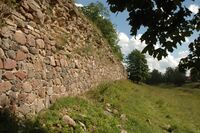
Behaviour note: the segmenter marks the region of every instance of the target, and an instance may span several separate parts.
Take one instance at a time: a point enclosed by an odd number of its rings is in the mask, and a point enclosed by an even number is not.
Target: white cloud
[[[129,37],[124,33],[120,32],[118,35],[119,40],[118,44],[121,48],[122,52],[125,56],[127,55],[134,49],[142,50],[145,46],[145,43],[140,41],[140,39],[141,35],[137,35],[136,37],[132,37],[130,40]]]
[[[168,52],[168,56],[159,61],[151,56],[147,54],[146,53],[146,57],[148,64],[150,70],[156,69],[164,73],[167,67],[177,67],[178,64],[181,58],[186,57],[188,55],[189,51],[183,51],[176,54],[179,56],[175,57],[171,55],[173,54],[169,53]],[[140,39],[141,35],[137,35],[136,37],[132,37],[131,40],[125,33],[119,32],[118,35],[119,40],[118,44],[121,48],[123,54],[126,56],[134,49],[138,49],[138,50],[142,51],[145,46],[146,46],[145,42],[141,42]],[[159,47],[158,43],[156,46],[157,47]]]
[[[194,4],[191,4],[188,9],[195,14],[197,14],[199,10],[199,6]]]
[[[83,7],[83,5],[78,3],[75,3],[75,6],[79,7]]]

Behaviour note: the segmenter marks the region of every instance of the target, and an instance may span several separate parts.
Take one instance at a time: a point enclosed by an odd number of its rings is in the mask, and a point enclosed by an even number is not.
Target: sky
[[[131,28],[126,20],[128,17],[128,13],[129,12],[125,11],[117,14],[115,14],[110,12],[110,19],[115,26],[118,34],[118,38],[119,40],[118,44],[121,48],[122,53],[126,56],[132,51],[132,50],[137,49],[141,51],[146,46],[145,42],[141,42],[140,39],[141,35],[144,31],[144,28],[140,29],[136,37],[131,36],[130,34],[130,30]],[[168,57],[164,58],[163,59],[159,61],[156,59],[146,54],[146,57],[148,64],[150,70],[156,69],[163,73],[164,73],[167,67],[177,67],[178,63],[179,63],[180,59],[186,57],[189,53],[188,46],[190,42],[197,38],[198,33],[195,33],[194,35],[188,38],[185,38],[186,41],[180,46],[179,45],[177,49],[175,49],[173,53],[169,53]],[[190,0],[186,0],[186,2],[184,3],[187,8],[194,14],[198,13],[198,9],[200,8],[200,0],[196,0],[194,1]],[[106,7],[109,9],[109,7],[105,0],[75,0],[76,5],[79,6],[85,6],[92,2],[94,2],[94,3],[98,1],[102,2],[105,6]]]

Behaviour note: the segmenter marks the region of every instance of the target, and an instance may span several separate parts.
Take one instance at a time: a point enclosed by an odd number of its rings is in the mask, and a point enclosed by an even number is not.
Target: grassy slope
[[[121,129],[125,129],[129,132],[142,133],[153,133],[166,132],[172,130],[173,132],[184,133],[188,133],[192,132],[196,133],[200,132],[200,90],[191,90],[180,88],[174,88],[172,89],[155,87],[144,85],[139,85],[133,84],[128,81],[119,81],[114,83],[100,86],[100,87],[93,91],[91,91],[83,96],[75,98],[65,98],[60,100],[55,104],[51,108],[45,112],[41,113],[38,119],[41,123],[43,123],[49,132],[73,132],[71,131],[80,132],[84,132],[84,128],[81,126],[80,122],[86,126],[87,132],[111,133],[115,133],[120,132]],[[73,118],[78,124],[75,128],[69,127],[61,121],[63,114],[67,114]],[[112,112],[105,111],[108,107]],[[107,107],[108,102],[111,106]],[[126,116],[123,118],[121,117]]]
[[[29,133],[33,132],[35,133],[50,132],[55,133],[59,132],[64,133],[72,132],[77,133],[85,132],[92,133],[120,133],[121,129],[125,129],[129,133],[160,133],[173,131],[175,133],[200,133],[200,90],[196,89],[179,88],[159,87],[154,87],[146,85],[137,85],[127,81],[118,81],[113,83],[100,86],[96,89],[85,94],[83,96],[71,98],[64,98],[59,100],[49,109],[40,113],[36,119],[35,123],[27,124],[28,126],[17,128]],[[71,127],[63,122],[62,117],[66,114],[68,115],[76,121],[77,125],[76,127]],[[15,127],[7,126],[15,131],[18,129]],[[5,125],[9,125],[9,122],[5,122]]]

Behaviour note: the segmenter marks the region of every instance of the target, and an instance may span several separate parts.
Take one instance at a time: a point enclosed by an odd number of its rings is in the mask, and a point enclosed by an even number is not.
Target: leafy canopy
[[[149,77],[148,77],[146,82],[150,84],[159,84],[163,82],[163,77],[162,73],[155,69],[149,74]]]
[[[146,83],[151,84],[159,84],[163,83],[172,84],[179,86],[183,85],[185,83],[186,79],[185,73],[181,72],[180,72],[178,68],[173,68],[169,67],[165,70],[167,71],[163,74],[157,70],[155,69],[150,73],[148,79],[147,77]]]
[[[140,51],[136,50],[133,50],[127,57],[127,66],[128,64],[127,69],[128,75],[130,80],[135,81],[138,83],[138,82],[143,81],[148,77],[148,73],[149,69],[148,68],[147,61],[144,54],[143,55]]]
[[[172,83],[176,85],[180,86],[184,84],[186,80],[186,76],[185,73],[184,73],[178,70],[180,69],[176,68],[175,69],[170,67],[169,66],[166,70],[165,74],[164,75],[165,82],[170,83]]]
[[[101,32],[103,36],[108,42],[111,47],[113,52],[122,60],[123,59],[123,55],[122,54],[119,46],[117,45],[118,41],[118,37],[114,26],[110,20],[108,19],[109,15],[109,11],[107,9],[102,3],[98,2],[96,3],[91,3],[87,6],[82,7],[82,10],[85,15],[86,16],[98,27]]]
[[[194,69],[199,72],[200,72],[200,35],[196,40],[189,45],[190,53],[186,58],[181,59],[180,63],[179,64],[179,68],[181,71],[185,71],[187,69]]]
[[[131,27],[131,34],[136,35],[138,30],[143,26],[147,29],[142,35],[141,40],[146,42],[147,46],[144,48],[143,52],[147,52],[157,58],[162,60],[162,57],[166,57],[168,52],[173,52],[174,48],[177,48],[178,43],[180,45],[184,42],[186,37],[190,37],[194,32],[199,32],[200,28],[200,10],[197,15],[193,15],[191,11],[184,5],[184,0],[106,0],[110,6],[111,11],[115,13],[117,12],[121,12],[125,10],[129,11],[129,16],[127,19]],[[198,67],[199,65],[199,55],[193,54],[195,49],[191,50],[191,55],[196,57],[194,58],[189,56],[187,59],[185,59],[183,64],[186,66],[194,65],[195,68],[197,63],[191,64],[191,60],[195,62],[198,61]],[[199,48],[199,39],[192,45]],[[159,48],[154,47],[157,44],[159,44]],[[193,1],[195,0],[190,0]]]
[[[196,82],[200,80],[200,70],[199,72],[196,68],[192,68],[190,72],[191,81]]]

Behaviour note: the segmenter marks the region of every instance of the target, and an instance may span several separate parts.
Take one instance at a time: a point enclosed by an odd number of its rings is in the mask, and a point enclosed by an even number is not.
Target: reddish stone
[[[25,82],[24,84],[23,82],[22,88],[24,92],[28,93],[32,91],[32,86],[29,82]]]
[[[27,73],[23,71],[19,71],[15,73],[15,76],[19,78],[20,80],[24,80],[27,76]]]
[[[17,65],[15,60],[10,59],[6,59],[4,62],[4,68],[6,69],[10,69],[8,70],[13,69],[17,66],[15,65]]]
[[[12,84],[8,81],[0,83],[0,93],[5,92],[8,90],[10,90],[12,88]]]
[[[36,98],[36,95],[31,93],[29,94],[28,94],[26,98],[26,102],[30,104],[33,103]]]
[[[45,98],[46,94],[46,88],[43,87],[38,89],[38,94],[41,98]]]
[[[3,67],[3,62],[0,58],[0,69],[4,68]]]
[[[65,64],[67,64],[65,59],[60,59],[60,63],[62,67],[66,67],[67,65]]]
[[[11,80],[15,78],[14,74],[11,72],[6,72],[3,74],[5,75],[3,76],[9,80]]]
[[[17,51],[16,59],[14,60],[19,61],[21,61],[26,59],[27,55],[23,52],[20,50]]]
[[[34,62],[34,66],[35,70],[40,71],[44,70],[43,69],[43,66],[41,61],[37,60],[39,61]]]
[[[28,94],[24,93],[20,93],[18,96],[18,101],[21,102],[25,102]]]

